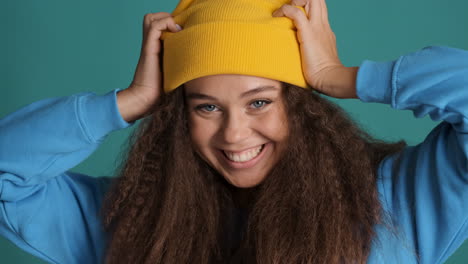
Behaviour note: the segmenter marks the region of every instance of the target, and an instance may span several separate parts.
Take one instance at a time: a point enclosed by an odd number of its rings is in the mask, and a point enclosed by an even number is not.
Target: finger
[[[305,27],[308,20],[307,16],[302,10],[297,7],[287,4],[285,4],[282,6],[274,12],[271,14],[275,17],[285,16],[293,20],[294,24],[295,24],[296,28],[300,29]]]
[[[291,5],[294,5],[305,6],[307,2],[307,0],[292,0],[291,3]]]
[[[142,48],[143,52],[147,55],[156,55],[160,53],[162,49],[162,45],[159,45],[162,31],[171,31],[175,33],[181,31],[177,27],[177,25],[174,20],[172,16],[171,16],[160,19],[153,20],[150,25],[145,32],[143,37]]]
[[[154,30],[165,31],[169,30],[173,32],[178,32],[179,30],[177,27],[177,25],[173,17],[171,16],[167,17],[155,20],[152,22],[151,23],[151,30]]]
[[[306,0],[310,2],[309,11],[311,21],[321,21],[323,20],[322,11],[322,6],[321,4],[322,0]]]
[[[320,0],[321,3],[322,17],[323,22],[327,23],[328,24],[329,24],[328,15],[328,11],[326,3],[326,0]]]
[[[291,3],[291,5],[295,6],[299,6],[303,7],[306,12],[307,16],[310,18],[309,16],[310,12],[309,7],[310,9],[310,6],[307,0],[292,0]]]
[[[156,13],[149,13],[144,16],[144,26],[148,26],[155,20],[171,16],[171,14],[167,12],[158,12]]]

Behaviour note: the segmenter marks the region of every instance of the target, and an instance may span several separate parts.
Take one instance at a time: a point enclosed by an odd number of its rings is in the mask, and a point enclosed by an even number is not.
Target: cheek
[[[189,135],[190,133],[191,140],[196,148],[199,148],[200,143],[203,142],[203,134],[200,128],[201,128],[200,124],[192,117],[190,117],[189,120]]]
[[[269,138],[275,141],[282,141],[286,139],[288,135],[288,124],[285,115],[282,111],[274,111],[265,116],[258,122],[260,126],[259,127],[266,136],[267,134]]]
[[[197,149],[199,151],[208,145],[215,132],[215,129],[211,123],[204,119],[191,116],[189,119],[189,131],[191,139],[194,145]]]

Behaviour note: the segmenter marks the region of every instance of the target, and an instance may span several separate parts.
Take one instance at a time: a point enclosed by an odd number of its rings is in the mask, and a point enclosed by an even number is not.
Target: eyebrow
[[[278,90],[278,88],[274,86],[269,85],[265,85],[263,86],[259,86],[255,88],[245,92],[240,95],[239,98],[243,98],[257,94],[266,91],[273,91]],[[204,99],[217,100],[217,98],[215,97],[200,93],[191,93],[187,94],[187,99]]]

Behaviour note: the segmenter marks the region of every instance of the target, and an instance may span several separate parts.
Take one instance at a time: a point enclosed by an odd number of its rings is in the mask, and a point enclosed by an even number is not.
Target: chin
[[[238,188],[250,188],[255,187],[259,185],[264,181],[265,177],[264,177],[257,179],[248,178],[246,179],[239,179],[239,177],[228,177],[224,176],[227,182],[234,186]]]

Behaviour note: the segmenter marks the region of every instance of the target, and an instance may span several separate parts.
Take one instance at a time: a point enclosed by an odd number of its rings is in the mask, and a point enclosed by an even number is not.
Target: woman
[[[24,249],[52,262],[101,262],[103,255],[108,263],[442,263],[466,238],[466,192],[468,140],[466,79],[468,68],[467,51],[443,47],[430,47],[385,63],[366,61],[359,67],[344,67],[338,58],[334,35],[328,23],[326,6],[324,0],[292,1],[294,6],[251,1],[243,6],[241,1],[182,1],[172,14],[162,12],[145,16],[145,35],[140,60],[131,86],[125,90],[115,90],[102,97],[86,93],[67,98],[43,100],[16,112],[2,120],[2,145],[22,128],[39,123],[34,116],[14,128],[13,121],[33,112],[68,112],[78,117],[59,124],[62,130],[39,126],[38,133],[69,134],[67,142],[51,142],[53,156],[44,154],[26,169],[9,157],[2,165],[2,233]],[[411,109],[418,115],[430,114],[433,119],[444,119],[419,146],[405,147],[405,143],[389,144],[373,139],[351,122],[341,110],[315,93],[303,88],[312,88],[324,94],[339,98],[358,98],[363,101],[387,103],[398,109]],[[292,21],[297,29],[298,51],[287,36],[292,34],[274,29],[269,33],[283,43],[284,54],[273,53],[274,48],[257,45],[266,39],[254,37],[264,31],[255,32],[241,50],[236,49],[234,33],[242,32],[238,23],[225,33],[233,43],[217,47],[216,40],[223,39],[222,31],[214,30],[214,38],[205,30],[198,31],[212,45],[202,53],[184,53],[184,36],[196,36],[196,26],[213,26],[203,19],[232,20],[236,15],[260,17],[261,12],[244,12],[250,8],[265,12],[277,10],[266,24],[292,29]],[[65,171],[93,151],[107,134],[114,130],[128,126],[143,116],[148,116],[133,137],[132,146],[119,178],[111,187],[109,178],[96,179]],[[97,212],[103,201],[105,232],[101,229]],[[39,228],[53,220],[58,224],[53,233]],[[162,55],[159,38],[164,39],[163,78],[158,61]],[[51,236],[49,245],[38,244],[36,239],[45,234]],[[275,60],[288,64],[280,70],[267,67]],[[198,10],[217,9],[198,18]],[[246,47],[255,51],[251,56],[236,52],[247,52]],[[175,28],[178,21],[184,22],[182,31]],[[37,151],[38,146],[27,146],[31,152]],[[58,117],[50,114],[46,118],[56,121]],[[231,51],[221,56],[216,52]],[[55,208],[68,208],[59,213]],[[174,32],[164,36],[161,31]]]

